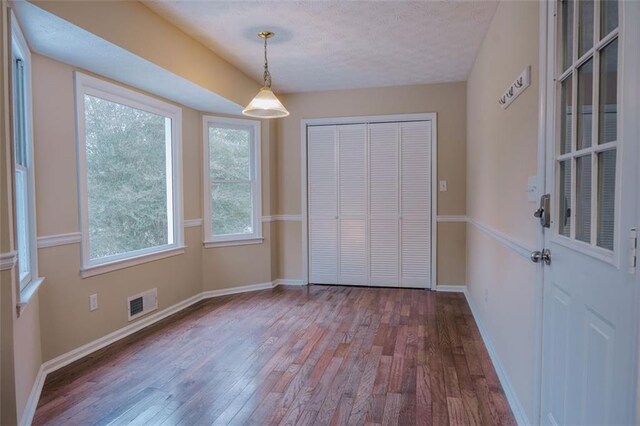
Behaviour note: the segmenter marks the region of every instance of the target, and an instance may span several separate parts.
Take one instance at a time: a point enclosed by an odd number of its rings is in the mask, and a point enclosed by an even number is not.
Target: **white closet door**
[[[338,169],[339,183],[338,187],[339,195],[339,232],[338,236],[339,244],[339,275],[338,280],[339,284],[368,285],[367,218],[367,158],[366,153],[367,131],[366,125],[342,125],[338,128],[338,149],[339,165]]]
[[[426,288],[430,286],[431,264],[431,122],[410,122],[400,124],[400,160],[401,164],[400,183],[400,192],[401,256],[401,287],[411,287]]]
[[[308,195],[309,203],[308,207],[309,227],[309,279],[311,283],[324,284],[336,284],[338,280],[338,203],[336,149],[336,126],[318,126],[308,128]]]
[[[399,123],[382,123],[369,125],[369,213],[370,222],[369,226],[370,252],[370,284],[381,286],[399,286],[399,281],[399,189]]]

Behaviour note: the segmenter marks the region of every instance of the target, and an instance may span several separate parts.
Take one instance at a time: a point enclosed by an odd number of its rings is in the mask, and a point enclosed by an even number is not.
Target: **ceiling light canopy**
[[[273,32],[263,31],[257,35],[264,40],[264,82],[263,86],[258,93],[242,112],[245,115],[258,118],[279,118],[288,116],[290,114],[271,90],[271,76],[268,68],[267,49],[267,40],[275,35]]]

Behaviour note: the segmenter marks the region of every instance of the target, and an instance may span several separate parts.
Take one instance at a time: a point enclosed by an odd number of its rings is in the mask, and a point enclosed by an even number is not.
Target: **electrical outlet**
[[[447,190],[447,181],[445,180],[440,180],[439,183],[439,191],[442,192],[446,192]]]
[[[96,294],[91,294],[89,298],[89,303],[90,311],[95,311],[98,307],[98,295]]]

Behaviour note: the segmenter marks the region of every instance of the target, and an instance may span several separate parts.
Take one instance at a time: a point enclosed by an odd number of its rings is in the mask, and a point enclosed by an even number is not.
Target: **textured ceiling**
[[[287,93],[294,92],[417,84],[466,80],[497,5],[496,1],[218,1],[195,1],[153,0],[144,3],[150,8],[258,81],[262,81],[262,42],[256,35],[259,30],[273,30],[277,35],[269,41],[269,61],[274,90]]]

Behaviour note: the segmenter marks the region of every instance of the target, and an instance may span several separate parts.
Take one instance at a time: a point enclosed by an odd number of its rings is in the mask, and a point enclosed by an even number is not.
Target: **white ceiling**
[[[289,93],[294,92],[448,82],[466,80],[497,6],[497,1],[479,0],[469,1],[201,1],[151,0],[144,4],[207,46],[257,81],[262,81],[263,52],[262,41],[256,35],[259,30],[273,30],[277,35],[269,41],[269,64],[275,91]]]

